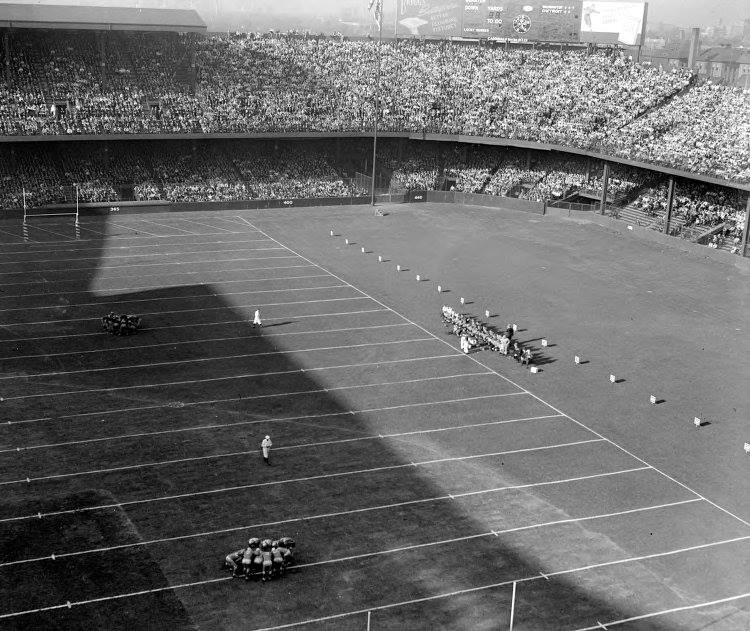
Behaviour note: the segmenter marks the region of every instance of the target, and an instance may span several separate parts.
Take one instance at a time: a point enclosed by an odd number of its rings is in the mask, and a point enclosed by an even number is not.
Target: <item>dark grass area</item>
[[[373,629],[507,629],[515,580],[515,629],[571,629],[740,594],[750,575],[733,561],[748,551],[747,526],[523,390],[527,389],[747,520],[740,433],[748,408],[740,377],[750,355],[729,328],[746,329],[747,316],[728,299],[745,272],[628,242],[600,229],[519,214],[423,205],[394,207],[385,219],[360,208],[241,214],[253,224],[341,277],[330,275],[229,214],[144,215],[84,220],[78,242],[65,222],[43,223],[29,234],[43,243],[21,243],[18,224],[1,225],[0,289],[3,423],[0,427],[0,591],[4,614],[56,606],[61,608],[0,621],[15,628],[262,628],[325,617],[305,628],[362,629],[371,608]],[[439,305],[462,297],[477,316],[490,308],[495,326],[519,322],[519,338],[532,346],[545,372],[531,376],[515,363],[484,352],[465,357],[439,340],[455,343],[439,327]],[[229,580],[218,568],[224,555],[255,533],[297,538],[299,568],[267,586]],[[747,599],[711,608],[632,622],[666,630],[706,621],[725,629],[747,620]],[[146,330],[129,339],[97,333],[98,317],[109,309],[143,314]],[[721,420],[697,431],[686,416],[695,400]],[[263,466],[257,446],[266,432],[274,436],[273,467]],[[330,227],[367,248],[369,256],[328,236]],[[701,363],[681,326],[701,330]],[[254,307],[262,307],[266,327],[250,328]],[[666,401],[657,407],[647,404],[652,391]],[[582,355],[587,364],[572,366],[572,354]],[[693,579],[698,566],[711,583]],[[610,371],[625,380],[612,386]],[[451,292],[437,296],[438,282]]]

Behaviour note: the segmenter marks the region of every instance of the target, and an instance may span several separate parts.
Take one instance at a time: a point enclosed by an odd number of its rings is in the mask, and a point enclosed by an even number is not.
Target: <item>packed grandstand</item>
[[[377,42],[290,34],[197,34],[32,30],[0,50],[0,67],[7,69],[0,85],[0,134],[11,137],[145,135],[190,134],[199,140],[38,143],[17,142],[0,145],[0,203],[5,208],[70,202],[74,183],[82,202],[130,200],[207,201],[278,198],[338,197],[364,194],[366,187],[354,174],[367,171],[371,141],[365,138],[329,140],[200,140],[202,134],[371,133],[375,115]],[[377,124],[382,132],[446,134],[529,141],[654,164],[725,181],[727,186],[694,182],[688,177],[679,179],[674,209],[683,227],[709,228],[719,226],[722,240],[740,238],[747,192],[733,187],[750,181],[750,91],[699,80],[684,68],[666,72],[635,62],[621,50],[514,47],[403,39],[383,43]],[[504,147],[390,139],[382,141],[378,177],[390,190],[443,189],[555,201],[601,192],[602,161],[566,153]],[[666,205],[666,177],[657,171],[614,165],[609,191],[611,198],[658,220]]]

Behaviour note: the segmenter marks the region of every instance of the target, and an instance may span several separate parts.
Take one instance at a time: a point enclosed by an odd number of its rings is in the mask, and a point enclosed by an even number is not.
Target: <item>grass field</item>
[[[364,629],[428,629],[748,629],[750,623],[750,457],[743,452],[750,420],[747,260],[710,261],[589,224],[564,219],[435,204],[390,206],[386,218],[362,208],[129,215],[82,218],[78,229],[66,217],[0,222],[0,308],[2,312],[0,395],[0,629]],[[487,351],[464,356],[442,327],[438,311],[445,302],[499,326],[517,321],[520,339],[537,349],[539,375]],[[294,536],[299,566],[282,579],[265,584],[234,580],[219,568],[223,558],[253,536]],[[146,328],[134,337],[112,337],[100,331],[99,317],[109,311],[141,314]],[[258,447],[265,433],[273,438],[272,467],[264,466]],[[256,307],[265,317],[261,331],[249,326]]]

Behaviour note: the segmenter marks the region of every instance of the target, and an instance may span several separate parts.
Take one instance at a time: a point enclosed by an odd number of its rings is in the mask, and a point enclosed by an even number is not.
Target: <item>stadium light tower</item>
[[[371,193],[371,204],[375,207],[375,192],[377,153],[378,125],[378,118],[380,107],[380,98],[379,94],[381,79],[383,12],[383,0],[370,0],[369,5],[369,9],[373,14],[378,25],[378,38],[376,58],[376,81],[374,93],[374,103],[373,140],[373,153],[372,170]]]

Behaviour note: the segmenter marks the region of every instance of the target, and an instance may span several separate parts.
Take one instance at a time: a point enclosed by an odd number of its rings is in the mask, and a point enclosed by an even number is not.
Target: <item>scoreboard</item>
[[[605,34],[610,38],[601,40],[632,44],[640,38],[645,27],[646,4],[641,2],[608,2],[595,0],[438,0],[397,0],[397,34],[401,36],[456,37],[505,41],[529,41],[571,43],[586,41],[600,41],[600,36]]]
[[[512,0],[464,0],[464,12],[461,36],[469,38],[489,38],[503,40],[520,40],[554,42],[580,42],[581,3],[573,1],[558,4]]]

